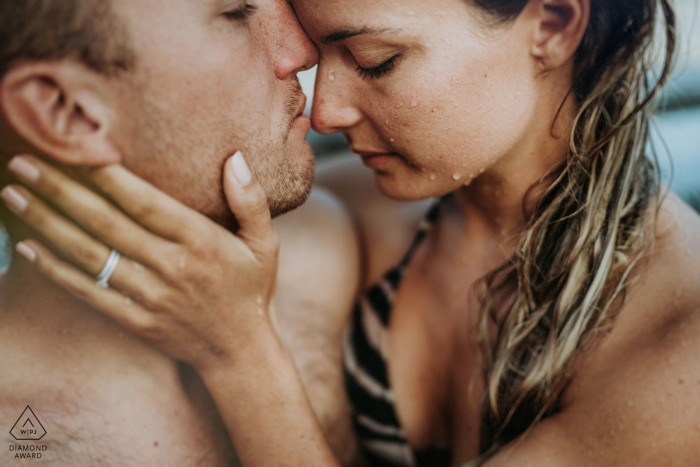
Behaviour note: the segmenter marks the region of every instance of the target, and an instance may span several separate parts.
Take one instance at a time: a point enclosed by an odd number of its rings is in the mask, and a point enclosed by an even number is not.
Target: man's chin
[[[282,171],[279,175],[279,179],[274,183],[272,187],[264,187],[267,194],[268,204],[272,219],[300,207],[308,200],[313,185],[314,169],[314,162],[312,158],[311,161],[303,170],[291,174],[287,171]],[[239,226],[234,213],[230,211],[225,196],[222,191],[222,201],[221,208],[215,213],[206,214],[210,219],[225,228],[233,232],[237,231]]]

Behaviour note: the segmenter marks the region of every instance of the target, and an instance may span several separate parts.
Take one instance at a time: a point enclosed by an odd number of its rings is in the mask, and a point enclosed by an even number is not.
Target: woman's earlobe
[[[20,64],[8,72],[0,83],[0,102],[4,116],[12,130],[28,144],[60,163],[72,165],[103,165],[120,162],[120,156],[107,137],[107,128],[110,123],[106,106],[93,91],[94,87],[92,81],[100,79],[93,72],[73,63],[38,62]]]

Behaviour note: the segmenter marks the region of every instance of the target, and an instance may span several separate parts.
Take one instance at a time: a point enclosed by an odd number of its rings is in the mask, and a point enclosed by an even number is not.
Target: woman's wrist
[[[257,339],[248,345],[243,354],[227,360],[222,360],[201,370],[201,377],[213,398],[235,446],[243,465],[276,465],[282,462],[297,465],[338,466],[310,406],[292,359],[270,326],[268,332],[261,332]]]
[[[205,381],[209,379],[214,385],[220,379],[230,380],[235,375],[244,375],[272,365],[284,357],[284,349],[270,321],[267,316],[261,316],[257,319],[251,320],[245,331],[239,329],[224,341],[221,345],[209,352],[200,361],[191,363]]]

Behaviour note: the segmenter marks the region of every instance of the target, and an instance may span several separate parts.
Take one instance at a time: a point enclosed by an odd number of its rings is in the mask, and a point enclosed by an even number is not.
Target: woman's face
[[[517,20],[506,25],[488,26],[481,12],[464,0],[292,0],[293,6],[304,28],[321,51],[312,115],[314,128],[321,133],[343,132],[352,150],[361,156],[365,165],[375,170],[380,188],[388,195],[398,199],[421,199],[443,195],[459,188],[526,144],[536,109],[536,66],[529,52],[531,32],[527,21]]]

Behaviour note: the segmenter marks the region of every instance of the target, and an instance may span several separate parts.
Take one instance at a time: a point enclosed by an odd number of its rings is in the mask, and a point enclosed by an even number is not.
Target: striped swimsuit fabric
[[[394,394],[389,385],[387,369],[388,350],[387,329],[395,294],[405,270],[415,252],[429,232],[439,215],[441,202],[437,202],[421,222],[411,247],[399,265],[389,271],[361,297],[354,310],[350,324],[346,330],[344,342],[344,363],[346,387],[353,410],[353,419],[356,432],[364,458],[370,466],[420,467],[425,466],[435,467],[450,466],[450,449],[438,448],[417,452],[412,450],[398,421],[394,407]]]

